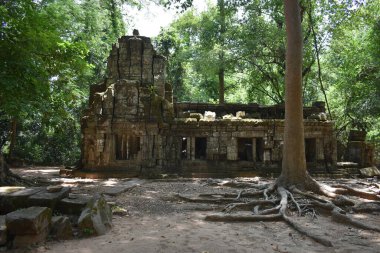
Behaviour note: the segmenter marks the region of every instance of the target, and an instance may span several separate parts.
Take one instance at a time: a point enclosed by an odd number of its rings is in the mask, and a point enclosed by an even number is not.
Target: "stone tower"
[[[163,124],[173,119],[172,86],[167,84],[165,78],[165,70],[166,58],[155,53],[149,37],[135,35],[121,37],[116,45],[113,45],[107,64],[107,77],[101,83],[90,88],[89,108],[85,112],[82,122],[83,143],[82,156],[82,163],[85,167],[92,168],[110,164],[113,156],[121,160],[127,160],[140,154],[140,143],[146,134],[146,124]]]

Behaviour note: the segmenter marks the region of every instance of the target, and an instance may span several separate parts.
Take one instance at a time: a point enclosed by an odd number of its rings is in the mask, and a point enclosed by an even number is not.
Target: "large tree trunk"
[[[8,157],[9,161],[12,161],[14,157],[14,151],[16,143],[17,133],[17,120],[14,116],[11,121],[10,132],[10,139],[9,152]]]
[[[219,71],[218,75],[219,79],[219,104],[223,104],[225,103],[224,99],[225,87],[224,88],[225,84],[225,77],[224,79],[225,72],[224,68],[220,68]]]
[[[1,150],[0,153],[0,186],[6,183],[7,182],[7,178],[9,174],[9,168],[6,163],[2,153],[1,154]]]
[[[285,87],[285,121],[282,172],[278,180],[279,184],[286,186],[294,185],[301,188],[305,188],[305,184],[310,178],[306,169],[306,163],[304,141],[303,113],[302,90],[302,38],[300,12],[299,4],[298,0],[284,0],[285,10],[285,16],[287,40],[286,49],[286,64]]]
[[[224,104],[225,102],[224,98],[225,92],[225,55],[224,51],[225,41],[226,23],[225,18],[225,4],[224,0],[218,0],[219,15],[220,21],[220,34],[219,41],[221,46],[221,50],[219,53],[219,69],[218,73],[219,85],[219,104]]]

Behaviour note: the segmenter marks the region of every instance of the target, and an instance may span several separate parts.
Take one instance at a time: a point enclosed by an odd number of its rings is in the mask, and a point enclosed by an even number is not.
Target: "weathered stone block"
[[[69,195],[71,189],[67,187],[63,187],[59,192],[55,192],[51,193],[46,191],[46,190],[39,192],[33,195],[28,198],[28,204],[30,205],[48,207],[52,209],[54,209],[58,202]]]
[[[153,60],[153,74],[155,75],[164,74],[165,72],[165,58],[161,57],[155,57]]]
[[[5,245],[7,241],[7,228],[5,222],[5,216],[3,215],[1,216],[0,217],[0,246]]]
[[[6,225],[10,235],[35,235],[41,233],[45,228],[50,226],[51,222],[52,210],[46,207],[28,207],[30,208],[21,209],[17,210],[6,215]]]
[[[53,238],[61,240],[65,240],[72,239],[73,237],[73,233],[72,226],[68,217],[62,216],[53,216],[52,219],[52,224],[51,228],[50,233]]]
[[[76,195],[70,195],[70,196],[59,201],[57,208],[61,213],[75,215],[80,215],[82,211],[86,206],[89,201],[91,200],[92,196],[75,194]]]
[[[363,168],[359,170],[361,175],[362,175],[366,177],[380,176],[380,172],[378,168],[375,166],[371,167]]]
[[[130,75],[132,76],[136,76],[141,77],[142,71],[142,69],[140,65],[132,65],[130,68]]]
[[[97,196],[87,204],[86,208],[82,212],[78,220],[78,226],[84,235],[102,235],[106,233],[112,226],[112,212],[110,207],[102,196]]]
[[[7,209],[5,204],[1,207],[8,210],[8,212],[17,210],[17,209],[29,207],[27,199],[34,194],[35,194],[44,190],[44,188],[42,187],[34,187],[32,188],[28,188],[20,190],[21,191],[14,192],[6,196],[7,200],[7,202],[9,205]]]
[[[45,227],[37,234],[20,235],[16,235],[13,241],[13,247],[16,248],[25,248],[31,245],[38,243],[44,242],[46,239],[49,233],[49,227]]]

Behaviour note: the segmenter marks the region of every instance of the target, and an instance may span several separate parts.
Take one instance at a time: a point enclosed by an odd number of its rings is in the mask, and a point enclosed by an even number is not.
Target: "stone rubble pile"
[[[66,240],[74,238],[74,234],[79,236],[100,235],[105,234],[112,226],[112,210],[103,196],[89,196],[81,194],[70,194],[70,188],[59,186],[52,186],[50,187],[37,187],[33,188],[15,187],[0,187],[0,249],[5,248],[24,248],[34,244],[44,242],[48,237],[57,240]],[[53,216],[53,214],[61,214]]]

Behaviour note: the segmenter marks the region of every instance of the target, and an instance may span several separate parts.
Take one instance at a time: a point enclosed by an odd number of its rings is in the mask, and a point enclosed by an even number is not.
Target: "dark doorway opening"
[[[256,162],[263,162],[264,160],[264,139],[262,138],[256,138]]]
[[[237,142],[238,146],[238,158],[239,160],[248,161],[253,161],[252,144],[252,138],[238,138]]]
[[[195,159],[206,159],[207,142],[207,138],[205,137],[196,137],[195,140]]]
[[[184,138],[181,138],[181,159],[187,159],[187,147],[188,139],[186,137],[182,137]]]
[[[305,148],[306,162],[315,162],[316,160],[316,139],[314,138],[306,138],[305,141]]]

